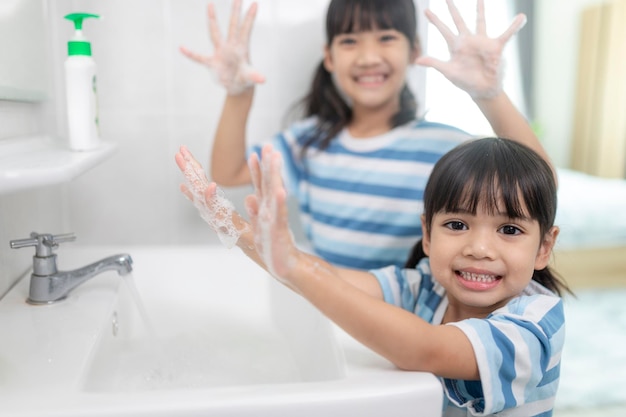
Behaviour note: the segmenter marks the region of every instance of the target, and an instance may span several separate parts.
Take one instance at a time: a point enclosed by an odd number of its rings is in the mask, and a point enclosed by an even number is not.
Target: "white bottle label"
[[[72,150],[90,150],[96,148],[99,144],[99,126],[97,102],[97,90],[96,65],[91,57],[81,56],[72,56],[67,59],[65,64],[66,74],[66,90],[68,125],[69,145]]]

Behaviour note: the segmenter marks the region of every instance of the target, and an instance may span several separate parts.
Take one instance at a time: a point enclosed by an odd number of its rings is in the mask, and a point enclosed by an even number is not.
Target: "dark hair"
[[[541,235],[545,236],[554,224],[556,214],[557,202],[556,182],[550,165],[533,150],[515,141],[499,138],[486,138],[467,142],[458,146],[443,156],[435,165],[426,186],[424,194],[424,213],[426,230],[430,231],[433,216],[440,212],[463,212],[475,213],[479,205],[489,212],[494,213],[502,201],[507,215],[513,219],[526,216],[538,221]],[[571,292],[563,280],[547,267],[541,270],[535,270],[532,279],[561,296],[562,289]],[[415,267],[420,259],[426,256],[420,240],[414,247],[405,267]]]
[[[418,47],[416,9],[413,0],[332,0],[328,8],[326,19],[326,44],[329,48],[336,35],[376,29],[394,29],[405,35],[409,42],[412,49]],[[332,78],[332,74],[327,71],[322,61],[318,66],[314,75],[310,91],[301,101],[305,117],[317,116],[318,120],[315,132],[303,145],[302,156],[310,145],[314,145],[321,149],[327,148],[330,142],[350,121],[352,117],[352,111],[335,86]],[[400,96],[400,110],[392,117],[391,125],[395,127],[406,123],[414,119],[417,113],[417,104],[413,94],[405,83]]]

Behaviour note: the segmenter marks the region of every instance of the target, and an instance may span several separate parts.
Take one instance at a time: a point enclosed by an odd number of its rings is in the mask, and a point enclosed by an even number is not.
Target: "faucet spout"
[[[50,274],[40,275],[35,270],[31,276],[29,297],[27,301],[32,304],[49,304],[64,299],[75,288],[92,278],[106,271],[114,270],[121,276],[126,275],[132,272],[132,257],[128,254],[118,254],[100,260],[83,267],[69,271],[56,271]],[[57,257],[54,253],[51,257]]]

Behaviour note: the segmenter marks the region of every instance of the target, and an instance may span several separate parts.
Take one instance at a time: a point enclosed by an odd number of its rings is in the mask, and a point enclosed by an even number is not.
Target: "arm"
[[[388,359],[401,369],[427,371],[445,377],[469,379],[478,379],[478,368],[470,342],[462,331],[454,326],[433,326],[412,313],[384,302],[381,289],[375,277],[367,272],[335,267],[317,257],[299,251],[293,243],[287,222],[286,193],[282,184],[280,172],[281,156],[267,145],[263,150],[262,167],[256,154],[251,157],[249,165],[256,193],[246,198],[246,206],[250,219],[249,227],[237,213],[226,213],[241,233],[236,243],[245,254],[287,286],[304,297],[323,313],[359,341]],[[183,190],[190,199],[200,195],[204,197],[200,210],[208,210],[215,216],[220,214],[213,206],[216,202],[216,186],[208,182],[200,166],[185,148],[181,148],[181,152],[176,155],[176,162],[187,178],[190,170],[198,173],[194,177],[205,177],[200,183],[188,181]],[[192,193],[192,188],[200,188]]]
[[[477,11],[476,33],[471,33],[452,0],[448,0],[448,8],[459,34],[453,33],[430,9],[425,12],[428,19],[439,30],[446,41],[450,52],[450,60],[446,62],[427,56],[422,56],[415,60],[417,64],[435,68],[454,84],[468,93],[485,116],[497,136],[515,140],[528,146],[537,152],[550,164],[550,159],[526,119],[513,104],[502,88],[503,65],[502,60],[502,53],[507,43],[526,23],[526,17],[522,14],[517,15],[507,30],[496,38],[489,38],[486,34],[486,28],[484,8],[484,0],[477,0]]]
[[[220,185],[231,186],[250,184],[250,178],[246,164],[246,125],[252,102],[255,84],[264,82],[264,77],[250,66],[248,52],[249,40],[258,5],[254,2],[248,10],[243,20],[240,24],[241,0],[234,0],[227,39],[222,39],[213,3],[208,5],[208,21],[210,37],[214,47],[214,56],[207,56],[194,53],[183,47],[180,48],[181,52],[190,59],[208,67],[221,85],[225,87],[227,94],[214,139],[211,160],[211,175]]]

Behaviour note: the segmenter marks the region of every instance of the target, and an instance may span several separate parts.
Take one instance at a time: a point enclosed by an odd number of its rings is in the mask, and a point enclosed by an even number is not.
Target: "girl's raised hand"
[[[484,0],[477,0],[477,10],[476,33],[472,33],[468,28],[452,0],[447,0],[448,8],[457,29],[458,35],[449,28],[430,10],[425,11],[428,20],[437,27],[447,43],[450,54],[450,60],[446,62],[427,56],[420,57],[416,60],[416,64],[435,68],[454,84],[468,93],[475,99],[486,99],[496,97],[502,90],[503,63],[502,53],[506,43],[526,24],[526,15],[518,14],[508,28],[499,36],[495,38],[489,38],[486,33],[486,28],[484,8]]]
[[[214,47],[214,54],[210,56],[195,53],[183,47],[180,48],[181,52],[190,59],[206,66],[212,70],[220,84],[225,87],[229,95],[238,95],[258,83],[263,83],[265,79],[263,75],[252,68],[249,62],[249,43],[251,31],[257,11],[257,2],[253,3],[248,10],[242,22],[240,20],[242,0],[234,0],[233,4],[228,32],[226,40],[222,37],[216,16],[214,4],[210,3],[208,7],[208,22],[210,37]]]
[[[281,154],[273,149],[271,145],[267,145],[262,148],[261,161],[255,152],[249,159],[249,166],[254,187],[256,192],[246,198],[246,206],[255,237],[255,246],[269,272],[286,284],[290,273],[296,264],[299,252],[294,245],[292,233],[289,228],[286,200],[287,194],[282,181],[281,170],[282,161]]]

